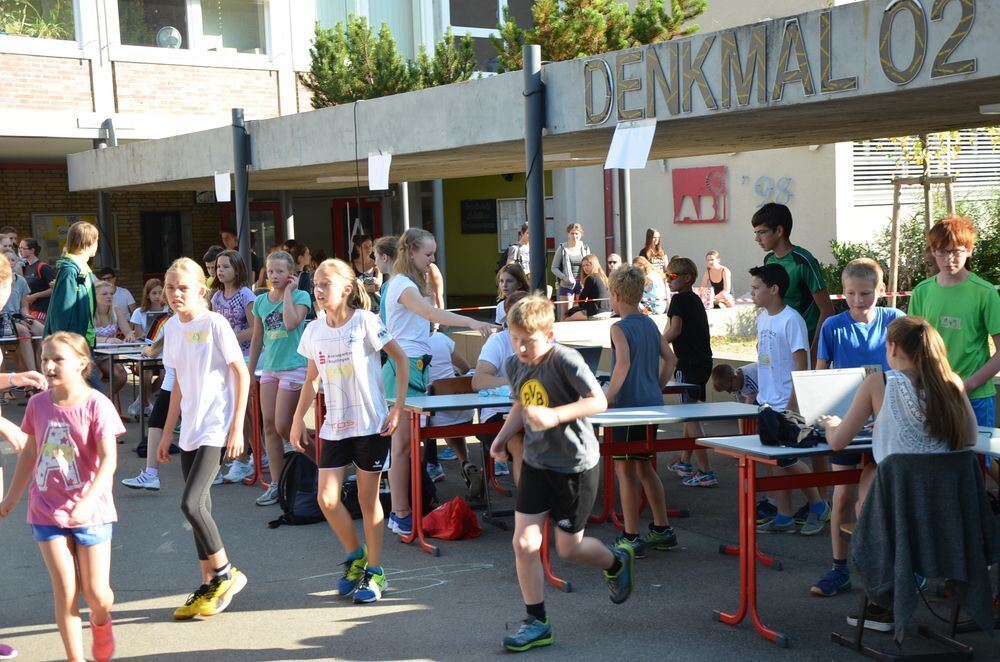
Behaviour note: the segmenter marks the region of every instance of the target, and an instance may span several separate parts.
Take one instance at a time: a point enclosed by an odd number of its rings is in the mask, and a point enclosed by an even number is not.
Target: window
[[[904,162],[899,144],[888,139],[876,139],[853,143],[853,178],[855,206],[891,205],[893,197],[892,178],[897,177],[919,177],[922,173],[922,166]],[[955,199],[979,199],[989,195],[995,190],[1000,179],[1000,146],[994,145],[992,138],[985,130],[966,129],[959,132],[960,148],[951,159],[936,159],[932,165],[931,176],[939,176],[947,172],[958,177],[952,189]],[[923,192],[920,186],[904,186],[901,198],[903,204],[917,204],[922,200]],[[930,139],[932,151],[939,151],[937,135]]]
[[[0,34],[20,35],[39,38],[62,40],[76,40],[73,0],[0,0]]]
[[[316,5],[316,19],[319,23],[321,27],[328,29],[333,28],[338,22],[346,26],[348,16],[355,12],[355,0],[317,0]]]
[[[395,39],[399,52],[406,58],[413,59],[416,54],[414,42],[414,23],[412,5],[408,0],[393,2],[369,2],[369,23],[376,34],[381,28],[382,23],[386,23]]]
[[[259,54],[267,52],[267,0],[163,0],[118,0],[118,8],[121,43],[125,45],[180,49],[193,48],[218,52]]]
[[[503,10],[506,6],[521,28],[529,28],[534,25],[531,13],[532,0],[449,0],[449,18],[456,40],[467,34],[472,37],[479,70],[483,72],[496,72],[498,68],[498,54],[489,37],[499,35],[498,26],[503,17]]]
[[[494,0],[450,0],[450,18],[453,26],[495,29],[498,25],[498,2]]]
[[[184,254],[183,229],[185,222],[185,217],[190,215],[180,212],[140,212],[140,227],[143,267],[144,273],[160,274],[165,272],[175,258]]]

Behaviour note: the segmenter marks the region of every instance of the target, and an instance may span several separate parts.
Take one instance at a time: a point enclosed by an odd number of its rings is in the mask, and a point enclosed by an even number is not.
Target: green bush
[[[956,201],[956,213],[970,218],[980,233],[969,265],[970,270],[991,283],[1000,283],[1000,190],[990,198],[983,200],[966,200]],[[840,275],[847,262],[862,257],[869,257],[879,262],[886,274],[886,287],[890,284],[890,260],[892,244],[891,227],[885,227],[871,242],[857,243],[831,241],[830,248],[834,258],[833,263],[820,265],[830,293],[843,293]],[[909,291],[927,276],[926,252],[927,248],[923,209],[910,216],[900,219],[900,250],[899,291]],[[932,215],[935,220],[947,215],[944,201],[938,197],[932,206]],[[898,305],[905,309],[907,298],[898,299]]]

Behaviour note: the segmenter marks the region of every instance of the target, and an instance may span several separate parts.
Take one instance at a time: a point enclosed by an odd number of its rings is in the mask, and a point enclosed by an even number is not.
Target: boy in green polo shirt
[[[751,221],[756,242],[766,253],[764,264],[778,263],[788,273],[790,282],[785,297],[785,303],[801,315],[806,322],[812,364],[816,359],[818,334],[817,330],[821,328],[824,321],[833,314],[833,308],[818,261],[808,250],[792,244],[790,238],[793,222],[791,213],[787,206],[775,203],[766,203],[754,214]]]
[[[1000,296],[993,285],[968,270],[966,266],[975,244],[977,233],[971,221],[962,216],[950,216],[937,222],[928,233],[928,243],[940,273],[921,282],[913,289],[908,312],[925,318],[942,335],[951,368],[961,376],[980,426],[994,427],[996,417],[995,402],[996,392],[992,379],[1000,370]],[[991,335],[997,349],[990,357],[988,343]]]

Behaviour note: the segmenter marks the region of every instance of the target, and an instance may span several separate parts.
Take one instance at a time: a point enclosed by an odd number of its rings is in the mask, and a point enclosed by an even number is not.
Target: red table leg
[[[747,561],[744,552],[748,547],[746,538],[747,534],[746,491],[747,487],[746,470],[747,461],[745,457],[739,457],[738,490],[738,505],[739,543],[737,547],[737,553],[739,557],[740,595],[740,602],[738,610],[733,614],[715,610],[715,616],[720,622],[731,625],[736,625],[744,619],[747,611],[747,597],[748,593],[746,585],[747,570],[745,566]]]
[[[779,646],[787,648],[790,643],[787,636],[769,628],[762,623],[758,614],[757,603],[756,559],[748,553],[744,553],[745,558],[744,567],[749,575],[744,585],[748,592],[747,600],[752,621],[756,630],[765,638]],[[747,461],[745,511],[748,517],[744,519],[744,526],[747,530],[745,536],[745,550],[756,550],[756,526],[751,524],[749,517],[751,513],[755,514],[756,492],[756,468],[753,460]]]
[[[597,515],[591,515],[588,520],[589,523],[604,523],[612,516],[615,506],[615,477],[614,472],[613,459],[610,453],[604,453],[602,449],[601,454],[603,480],[602,512]],[[611,428],[605,428],[601,445],[605,448],[610,448],[612,440]]]
[[[572,592],[572,587],[570,582],[561,579],[556,576],[551,568],[550,531],[550,521],[547,516],[543,524],[542,535],[542,543],[540,551],[540,555],[546,580],[556,588],[567,593]]]
[[[423,511],[422,506],[422,484],[420,418],[419,412],[410,412],[409,431],[411,459],[410,463],[412,531],[410,535],[401,537],[401,542],[410,543],[417,539],[423,551],[436,556],[440,556],[440,550],[435,546],[428,543],[425,539],[422,524]]]
[[[248,405],[251,419],[251,447],[254,459],[254,473],[243,481],[246,485],[251,486],[258,482],[265,490],[271,485],[263,479],[263,442],[261,434],[262,424],[262,417],[260,408],[259,385],[252,384],[249,391]]]

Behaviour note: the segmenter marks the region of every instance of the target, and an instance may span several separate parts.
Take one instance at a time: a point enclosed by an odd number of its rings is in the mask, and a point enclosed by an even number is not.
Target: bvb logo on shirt
[[[522,406],[536,406],[549,407],[549,398],[547,392],[538,380],[534,379],[530,379],[523,384],[519,392],[519,396]]]

